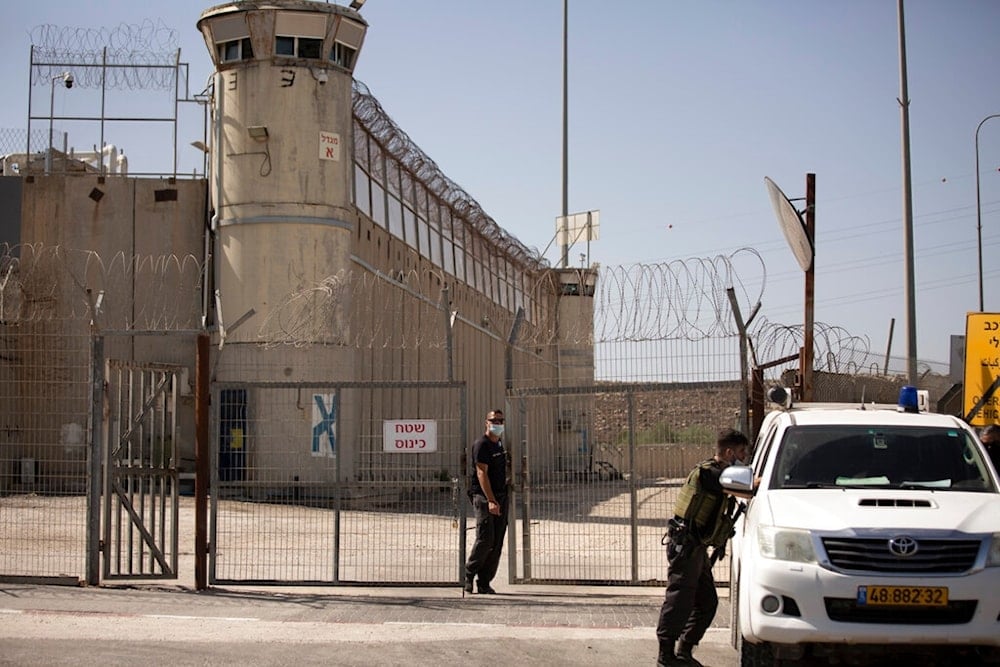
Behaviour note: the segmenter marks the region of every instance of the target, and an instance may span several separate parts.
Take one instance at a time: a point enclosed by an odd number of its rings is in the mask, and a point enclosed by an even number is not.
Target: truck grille
[[[918,547],[915,554],[903,557],[889,552],[889,538],[842,538],[826,537],[821,540],[831,564],[838,569],[859,572],[909,573],[918,574],[952,574],[965,572],[973,567],[980,549],[980,541],[972,539],[960,540],[928,539],[917,539]]]

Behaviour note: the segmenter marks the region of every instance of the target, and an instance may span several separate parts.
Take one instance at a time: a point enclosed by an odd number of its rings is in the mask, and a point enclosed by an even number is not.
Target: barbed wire
[[[200,328],[203,262],[192,255],[130,255],[120,250],[106,259],[94,251],[40,244],[0,245],[0,324],[9,326],[35,322],[83,321],[105,330],[168,330]],[[737,334],[726,291],[729,285],[739,286],[741,309],[762,297],[763,277],[743,279],[734,268],[741,261],[760,256],[750,250],[740,250],[732,256],[601,268],[594,303],[594,330],[558,331],[554,296],[560,285],[553,272],[542,273],[535,291],[537,298],[552,298],[540,310],[548,319],[523,321],[514,344],[525,347],[590,343],[597,348],[606,343],[723,338]],[[389,276],[364,270],[342,271],[309,286],[291,292],[268,314],[254,336],[265,347],[284,345],[305,347],[318,343],[332,343],[362,349],[442,349],[447,345],[448,318],[440,305],[441,293],[426,293],[427,286],[445,284],[439,271],[415,269]],[[901,357],[881,358],[871,351],[869,338],[852,334],[843,327],[818,322],[813,326],[815,370],[842,375],[885,375],[899,372]],[[748,333],[758,364],[798,354],[804,340],[804,325],[771,322],[761,315],[755,318]],[[506,339],[516,321],[512,309],[484,301],[474,312],[454,313],[460,320]],[[920,375],[946,373],[939,363],[922,361],[917,364]]]
[[[278,305],[269,312],[255,334],[259,343],[265,347],[283,346],[307,347],[317,343],[346,345],[361,349],[442,349],[446,343],[445,321],[438,301],[419,292],[426,276],[415,270],[401,272],[391,276],[363,271],[344,271],[325,278],[318,283],[289,292]],[[404,327],[401,322],[417,323]]]
[[[296,347],[303,347],[319,342],[342,344],[346,342],[342,337],[348,324],[345,318],[345,308],[350,302],[353,285],[352,273],[342,271],[336,274],[325,278],[317,284],[289,293],[284,300],[268,313],[256,333],[258,340],[266,347],[289,345]]]
[[[742,312],[747,314],[763,295],[766,277],[765,263],[755,249],[742,248],[727,256],[720,255],[712,258],[693,258],[658,264],[637,264],[626,266],[602,267],[595,297],[594,340],[602,342],[620,341],[637,342],[668,339],[698,340],[709,337],[734,335],[738,332],[726,288],[733,287]],[[752,265],[742,272],[737,270],[737,263]]]
[[[40,244],[10,245],[0,242],[0,322],[7,324],[63,320],[92,322],[99,329],[120,330],[133,329],[156,330],[192,329],[199,327],[203,263],[193,255],[130,255],[120,250],[105,260],[95,251]]]
[[[354,117],[358,124],[355,128],[356,135],[360,129],[368,132],[384,151],[393,158],[410,174],[450,207],[493,245],[523,267],[532,270],[542,270],[549,265],[537,249],[529,248],[497,224],[468,193],[446,176],[432,159],[426,155],[388,115],[363,83],[353,80],[353,101]]]
[[[874,358],[870,349],[870,341],[867,336],[859,336],[852,334],[842,327],[815,321],[813,334],[814,346],[814,366],[816,370],[838,373],[850,373],[869,372]],[[762,316],[754,321],[749,332],[758,362],[763,363],[798,354],[805,341],[805,329],[803,324],[787,325],[768,321],[766,317]]]
[[[763,295],[766,272],[760,255],[752,249],[740,249],[731,255],[681,260],[660,264],[642,264],[601,267],[594,297],[594,327],[559,330],[556,320],[555,296],[561,284],[552,270],[541,275],[531,294],[545,302],[538,312],[547,318],[540,321],[530,317],[520,327],[515,343],[523,347],[679,340],[693,341],[736,336],[738,331],[726,289],[733,286],[742,312],[748,314]],[[366,349],[399,349],[440,348],[446,344],[446,331],[438,294],[421,293],[421,286],[440,283],[427,272],[410,271],[389,275],[361,271],[337,273],[312,286],[291,292],[269,314],[255,335],[262,345],[306,346],[319,342],[331,342]],[[816,370],[860,373],[873,372],[868,338],[851,335],[844,328],[817,322],[814,331]],[[756,318],[748,334],[760,362],[799,353],[803,338],[803,326],[772,323],[763,316]],[[465,321],[505,338],[514,325],[514,310],[483,300],[474,312],[455,312]],[[402,320],[415,325],[401,327]]]
[[[49,85],[53,79],[68,70],[72,71],[76,85],[85,88],[99,88],[129,90],[149,89],[174,90],[177,75],[176,66],[179,54],[177,31],[158,20],[147,19],[137,24],[121,24],[113,28],[92,28],[64,27],[48,24],[37,26],[29,33],[32,45],[31,85]]]

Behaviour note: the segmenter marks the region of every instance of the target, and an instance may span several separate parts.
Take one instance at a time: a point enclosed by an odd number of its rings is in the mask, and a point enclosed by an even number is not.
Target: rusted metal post
[[[806,177],[806,196],[805,229],[813,254],[813,258],[808,269],[805,273],[805,308],[804,339],[802,361],[802,376],[801,399],[808,402],[814,400],[813,370],[814,366],[814,333],[815,265],[815,174],[809,172]]]
[[[195,405],[195,428],[196,434],[195,453],[195,585],[197,590],[207,590],[208,552],[208,502],[210,483],[209,412],[210,398],[209,355],[210,351],[209,336],[203,333],[198,335],[196,360]]]
[[[87,527],[86,580],[88,585],[95,586],[100,585],[101,547],[100,537],[102,502],[108,502],[102,495],[104,483],[103,473],[105,457],[104,448],[104,336],[92,332],[91,339],[90,364],[91,407],[88,424],[90,465],[88,473],[87,502]]]

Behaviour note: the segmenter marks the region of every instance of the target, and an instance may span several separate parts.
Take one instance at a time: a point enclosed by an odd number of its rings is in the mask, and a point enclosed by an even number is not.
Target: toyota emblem
[[[898,557],[910,557],[914,555],[918,552],[918,543],[914,538],[907,536],[897,536],[892,538],[888,542],[888,548],[891,553]]]

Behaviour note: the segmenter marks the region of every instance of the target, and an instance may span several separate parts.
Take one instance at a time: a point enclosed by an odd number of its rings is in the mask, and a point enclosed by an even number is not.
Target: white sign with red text
[[[383,420],[383,451],[398,453],[425,453],[437,451],[437,426],[435,420],[402,420]]]
[[[340,161],[340,135],[334,132],[320,131],[319,138],[319,158],[322,160],[327,160]]]

